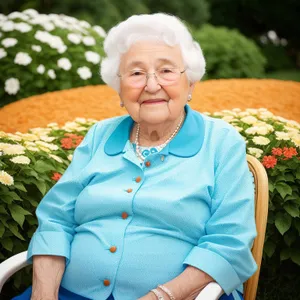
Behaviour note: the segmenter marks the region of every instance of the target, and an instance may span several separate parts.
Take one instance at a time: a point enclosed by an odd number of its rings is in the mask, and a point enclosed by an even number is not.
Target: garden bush
[[[102,83],[99,75],[99,64],[103,50],[103,41],[106,34],[104,30],[99,26],[91,26],[88,22],[78,20],[73,17],[64,15],[50,14],[49,15],[41,14],[31,8],[22,12],[14,12],[6,16],[0,13],[0,107],[22,98],[51,91],[67,89],[75,87]]]
[[[264,68],[266,64],[266,60],[261,51],[255,42],[244,36],[236,30],[228,29],[225,27],[216,27],[207,24],[197,30],[192,30],[193,38],[200,44],[207,62],[207,74],[206,79],[229,78],[261,78],[264,74]]]
[[[36,207],[42,198],[61,176],[70,163],[74,149],[79,145],[87,131],[98,120],[92,119],[77,118],[72,122],[67,122],[64,126],[60,127],[55,123],[48,124],[47,128],[35,128],[26,133],[10,133],[0,132],[0,260],[4,260],[14,254],[26,250],[30,239],[37,226],[35,211]],[[287,262],[299,269],[300,223],[299,213],[300,199],[300,157],[299,153],[300,141],[300,124],[274,115],[266,109],[247,109],[243,111],[237,108],[213,113],[205,112],[204,114],[217,118],[221,118],[235,127],[245,139],[248,153],[258,158],[266,168],[269,179],[270,202],[267,231],[264,252],[264,260],[267,260],[271,267],[276,268]],[[30,276],[24,271],[18,273],[14,278],[14,287],[16,291],[20,288],[24,288],[23,284],[30,280]]]

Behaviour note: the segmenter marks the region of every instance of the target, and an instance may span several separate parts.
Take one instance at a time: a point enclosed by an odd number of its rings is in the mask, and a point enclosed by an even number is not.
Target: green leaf
[[[13,219],[22,227],[25,219],[25,215],[31,215],[31,213],[27,211],[20,206],[13,204],[8,207],[11,213]]]
[[[47,187],[44,181],[36,181],[35,184],[43,196],[45,195],[47,188]]]
[[[286,244],[286,245],[290,247],[292,244],[297,238],[297,234],[293,231],[290,230],[284,234],[284,240]]]
[[[5,229],[4,225],[0,223],[0,239],[2,237],[5,231]]]
[[[7,250],[11,252],[13,248],[13,243],[11,239],[9,238],[5,238],[1,240],[1,243],[3,247]]]
[[[7,212],[4,206],[2,205],[0,205],[0,214],[7,214]]]
[[[284,205],[284,209],[293,217],[299,217],[299,209],[298,205],[297,205],[294,203],[289,202]]]
[[[283,248],[285,249],[281,250],[280,255],[280,260],[282,261],[290,258],[290,249],[288,248]]]
[[[264,245],[264,250],[268,257],[272,257],[272,256],[274,253],[276,248],[276,244],[272,241],[270,241],[268,240]]]
[[[300,236],[300,219],[299,218],[295,218],[293,221],[293,224],[294,226],[297,230]]]
[[[24,185],[20,182],[15,182],[14,185],[17,189],[22,191],[27,192],[27,191]]]
[[[21,234],[19,233],[17,225],[11,224],[9,224],[9,228],[12,233],[17,237],[22,240],[25,241],[25,240]]]
[[[300,266],[300,254],[299,249],[291,249],[291,255],[290,253],[291,260],[295,263]]]
[[[40,173],[49,172],[47,171],[55,170],[55,167],[52,165],[42,160],[38,160],[34,166],[34,170],[35,170]]]
[[[278,213],[275,218],[275,225],[278,230],[281,234],[282,235],[289,230],[290,227],[292,222],[292,219],[290,215],[281,213]]]
[[[287,184],[283,182],[278,182],[280,183],[276,183],[275,188],[279,193],[281,195],[282,199],[284,199],[286,195],[292,195],[292,188]]]
[[[269,187],[269,191],[273,193],[274,189],[274,185],[269,179],[269,184],[268,182]]]

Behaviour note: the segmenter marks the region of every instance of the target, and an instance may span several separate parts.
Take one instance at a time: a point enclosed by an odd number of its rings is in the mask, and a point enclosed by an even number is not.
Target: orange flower
[[[291,147],[290,148],[284,147],[283,149],[283,153],[286,158],[292,158],[294,156],[298,154],[295,148]]]
[[[264,156],[262,162],[263,165],[267,168],[274,168],[274,167],[277,163],[277,159],[273,156],[269,155],[271,156]]]
[[[275,155],[279,156],[282,155],[283,152],[281,148],[273,148],[272,150],[272,154]]]
[[[73,140],[70,138],[63,138],[61,141],[61,147],[64,149],[72,149],[73,147]]]
[[[53,173],[53,176],[50,178],[56,181],[58,181],[62,176],[63,175],[57,172]]]

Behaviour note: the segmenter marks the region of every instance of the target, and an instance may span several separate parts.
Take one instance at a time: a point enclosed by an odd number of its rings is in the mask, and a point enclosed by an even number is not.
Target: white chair
[[[253,175],[255,190],[255,213],[257,232],[257,236],[254,241],[252,251],[253,256],[258,266],[258,268],[254,275],[244,284],[244,300],[255,300],[257,289],[261,263],[264,243],[267,220],[269,194],[267,173],[261,163],[254,157],[250,155],[247,155],[247,160],[249,168]],[[26,262],[27,250],[11,257],[0,264],[0,294],[1,296],[1,291],[4,284],[12,275],[29,264]],[[195,300],[217,300],[224,293],[221,287],[216,283],[214,282],[207,285],[200,293]]]

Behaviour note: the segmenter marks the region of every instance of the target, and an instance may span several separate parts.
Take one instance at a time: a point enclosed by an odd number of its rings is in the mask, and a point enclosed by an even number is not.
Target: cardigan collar
[[[200,150],[202,146],[204,138],[204,132],[205,132],[203,116],[200,113],[193,110],[188,106],[190,105],[185,105],[186,117],[182,126],[180,130],[174,138],[167,144],[165,148],[160,151],[160,154],[168,155],[169,153],[179,157],[191,157],[197,154]],[[134,123],[133,119],[128,115],[116,128],[110,136],[105,145],[104,150],[107,155],[113,156],[125,152],[127,142],[130,138],[130,133]]]

